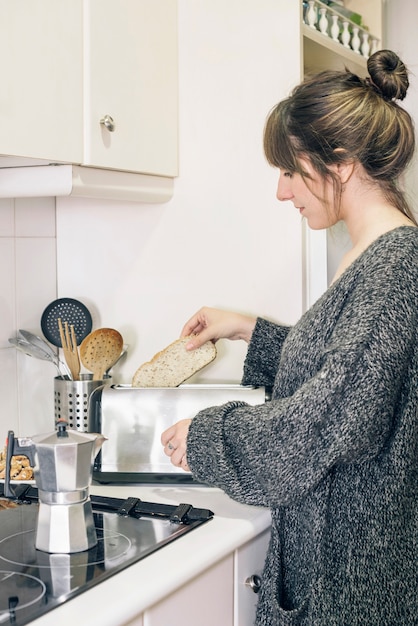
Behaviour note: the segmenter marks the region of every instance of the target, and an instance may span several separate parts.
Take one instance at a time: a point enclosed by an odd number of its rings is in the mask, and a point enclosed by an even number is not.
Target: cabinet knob
[[[109,131],[109,132],[113,132],[115,129],[115,124],[113,119],[110,115],[106,115],[100,120],[100,124],[104,125]]]
[[[245,580],[245,585],[251,588],[254,593],[258,593],[260,591],[261,585],[261,578],[258,574],[253,574]]]

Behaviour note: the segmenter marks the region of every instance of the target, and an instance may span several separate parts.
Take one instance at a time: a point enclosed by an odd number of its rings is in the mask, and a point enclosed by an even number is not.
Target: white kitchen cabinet
[[[258,596],[255,588],[258,583],[257,577],[261,577],[270,536],[269,528],[251,540],[180,588],[125,626],[160,626],[165,623],[174,626],[184,626],[186,615],[188,623],[196,623],[200,626],[212,626],[217,623],[226,626],[250,626],[254,623]]]
[[[270,528],[262,533],[237,550],[234,556],[235,560],[234,567],[234,626],[253,626],[255,618],[257,601],[258,601],[258,586],[261,578],[270,537]]]
[[[84,87],[85,92],[84,165],[168,176],[176,176],[178,172],[177,155],[177,13],[175,0],[84,0],[84,22],[85,36],[88,43],[84,63],[85,72]],[[108,117],[114,120],[114,130],[102,123]]]
[[[233,615],[233,567],[234,561],[231,554],[201,574],[143,614],[143,626],[183,626],[187,624],[197,624],[201,626],[212,626],[216,625],[229,626],[234,626]],[[183,557],[187,559],[187,553]]]
[[[2,128],[0,140],[0,155],[24,158],[23,165],[37,165],[57,163],[162,177],[175,177],[178,169],[177,0],[22,0],[0,0],[0,58],[3,90],[0,99],[0,117]]]
[[[76,0],[0,0],[0,58],[2,82],[2,92],[0,100],[0,117],[2,130],[0,142],[0,154],[79,163],[83,161],[83,4]]]

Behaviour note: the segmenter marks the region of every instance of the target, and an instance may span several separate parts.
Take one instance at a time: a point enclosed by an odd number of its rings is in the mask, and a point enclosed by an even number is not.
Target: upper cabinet
[[[135,186],[135,179],[130,174],[153,176],[153,184],[158,187],[158,177],[171,178],[178,174],[178,77],[177,0],[45,0],[3,0],[0,4],[0,53],[3,90],[0,99],[0,155],[29,158],[46,163],[71,164],[85,168],[104,169],[125,174],[114,179]],[[100,174],[96,172],[95,184],[100,185]],[[81,171],[74,178],[82,178],[85,172]],[[0,165],[9,163],[8,159],[1,159]]]
[[[87,44],[84,61],[84,97],[85,117],[84,140],[84,164],[88,165],[169,176],[178,175],[177,134],[178,121],[177,104],[177,19],[176,2],[168,0],[90,0],[85,2],[84,31]]]
[[[381,47],[382,35],[382,0],[346,0],[342,3],[334,2],[322,2],[318,0],[301,1],[302,7],[303,74],[306,74],[325,69],[343,69],[347,67],[352,71],[362,76],[367,73],[367,57]]]

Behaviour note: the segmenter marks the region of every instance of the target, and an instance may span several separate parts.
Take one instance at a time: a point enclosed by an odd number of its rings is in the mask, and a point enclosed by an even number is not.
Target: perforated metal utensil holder
[[[98,387],[111,384],[112,376],[105,375],[103,380],[94,381],[91,374],[81,374],[81,380],[77,381],[67,380],[61,377],[54,378],[54,400],[55,420],[64,419],[68,422],[68,428],[82,432],[95,432],[94,417],[90,409],[90,398],[93,391]]]

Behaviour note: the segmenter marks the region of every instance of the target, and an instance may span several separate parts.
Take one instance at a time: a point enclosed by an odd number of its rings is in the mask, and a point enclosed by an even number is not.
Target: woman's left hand
[[[164,447],[164,453],[169,456],[173,465],[181,468],[186,471],[190,471],[187,461],[186,453],[187,447],[186,441],[189,429],[191,423],[191,419],[184,419],[173,425],[161,434],[161,442]]]

